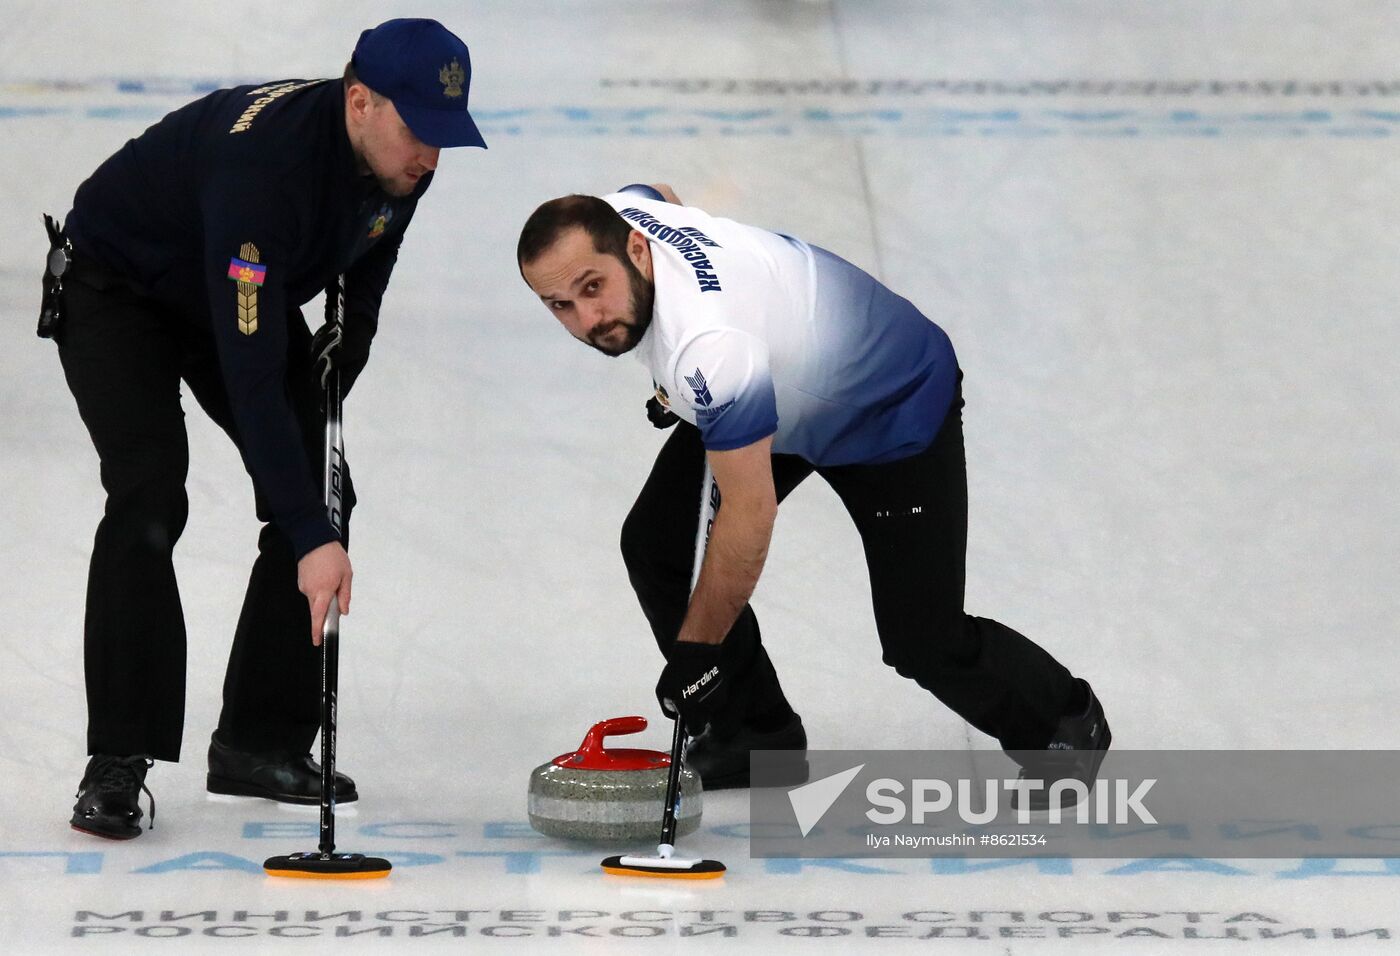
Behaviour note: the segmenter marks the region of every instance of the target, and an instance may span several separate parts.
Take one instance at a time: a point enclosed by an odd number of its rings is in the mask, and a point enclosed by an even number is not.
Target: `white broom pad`
[[[689,869],[698,865],[703,861],[696,859],[692,859],[673,857],[668,858],[654,857],[623,856],[618,860],[622,866],[635,866],[656,868]]]

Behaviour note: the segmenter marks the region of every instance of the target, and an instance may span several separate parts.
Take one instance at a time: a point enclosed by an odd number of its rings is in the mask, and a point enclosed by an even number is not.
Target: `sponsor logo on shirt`
[[[712,404],[713,398],[701,370],[697,368],[692,376],[686,375],[685,379],[694,392],[694,404],[701,407],[707,407]]]
[[[712,421],[735,404],[736,399],[731,399],[720,404],[714,404],[714,397],[702,372],[697,368],[693,376],[683,376],[693,391],[693,403],[696,407],[697,423]]]

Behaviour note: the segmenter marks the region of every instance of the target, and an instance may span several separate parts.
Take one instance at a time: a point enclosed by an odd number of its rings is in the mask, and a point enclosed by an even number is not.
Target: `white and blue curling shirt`
[[[949,410],[956,389],[958,369],[952,346],[944,331],[865,272],[833,254],[799,240],[713,216],[695,208],[667,203],[649,186],[631,186],[602,198],[650,242],[655,290],[653,321],[633,352],[649,369],[659,397],[682,419],[698,427],[707,450],[736,449],[773,435],[773,452],[796,455],[818,466],[889,462],[919,452],[931,443]]]

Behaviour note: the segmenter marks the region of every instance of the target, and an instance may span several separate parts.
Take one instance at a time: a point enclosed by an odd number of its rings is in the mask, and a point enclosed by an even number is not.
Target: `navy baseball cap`
[[[392,19],[361,33],[350,62],[357,76],[367,87],[392,101],[401,118],[421,141],[435,147],[478,146],[486,145],[468,111],[467,95],[472,71],[466,44],[439,22],[429,19]]]

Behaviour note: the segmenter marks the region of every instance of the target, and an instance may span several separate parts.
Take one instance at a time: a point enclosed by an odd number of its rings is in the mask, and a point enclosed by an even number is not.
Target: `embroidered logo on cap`
[[[457,98],[463,95],[462,85],[466,80],[466,74],[455,57],[449,65],[442,67],[438,76],[439,80],[444,86],[444,95],[449,98]]]

